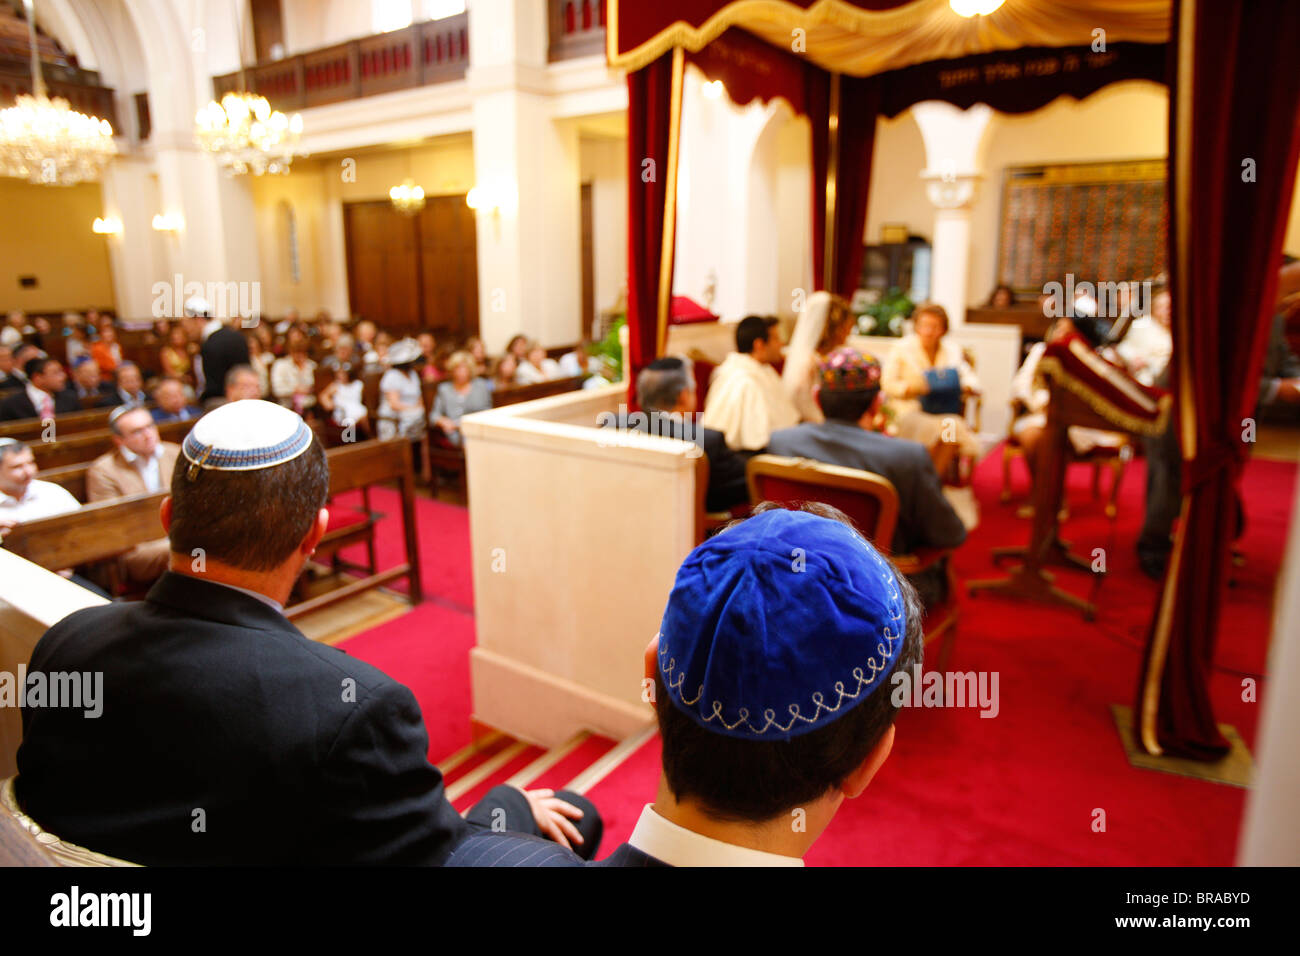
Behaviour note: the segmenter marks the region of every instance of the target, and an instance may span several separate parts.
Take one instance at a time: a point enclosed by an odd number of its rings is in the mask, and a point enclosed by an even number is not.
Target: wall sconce
[[[120,236],[123,231],[123,225],[121,221],[115,217],[108,217],[104,218],[96,217],[92,224],[92,232],[99,235],[116,236]]]
[[[990,15],[1003,5],[1004,0],[949,0],[949,4],[954,13],[965,18]]]
[[[183,230],[184,222],[181,216],[176,213],[168,213],[166,214],[154,214],[152,221],[152,228],[157,231],[164,232],[178,233]]]
[[[466,202],[469,207],[477,212],[486,212],[496,216],[503,212],[512,213],[517,210],[518,200],[517,189],[511,184],[497,186],[476,186],[470,189],[466,196]]]
[[[390,201],[395,209],[401,214],[412,215],[426,206],[425,191],[408,178],[400,185],[392,187],[389,192]]]

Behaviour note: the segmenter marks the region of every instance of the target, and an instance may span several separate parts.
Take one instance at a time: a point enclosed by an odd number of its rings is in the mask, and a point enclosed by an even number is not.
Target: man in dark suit
[[[98,364],[90,355],[81,355],[72,364],[72,387],[83,408],[95,408],[112,407],[120,404],[115,387],[111,384],[103,382]]]
[[[27,383],[23,390],[10,393],[0,404],[0,421],[51,418],[56,415],[79,411],[81,406],[75,392],[67,387],[67,375],[58,360],[46,357],[28,359],[24,368]]]
[[[629,839],[601,864],[619,866],[797,866],[845,801],[861,794],[893,748],[896,710],[914,699],[909,683],[919,676],[923,641],[919,600],[907,581],[834,509],[814,502],[795,512],[765,502],[750,516],[697,547],[679,569],[658,636],[646,647],[644,666],[662,742],[662,770],[654,802],[645,806]],[[576,866],[580,862],[569,853],[507,834],[477,833],[464,840],[447,862],[452,866]]]
[[[519,825],[594,849],[598,819],[592,810],[543,791],[532,794],[498,787],[463,820],[445,798],[441,773],[427,759],[428,737],[413,693],[377,669],[303,636],[281,613],[292,585],[326,530],[329,475],[325,453],[301,417],[268,402],[230,403],[199,420],[184,442],[160,516],[171,543],[170,567],[142,602],[116,603],[75,612],[48,630],[33,651],[29,672],[92,677],[81,708],[24,706],[16,792],[24,811],[50,832],[89,849],[143,864],[441,864],[457,842],[479,826]]]
[[[153,421],[158,424],[195,419],[204,414],[198,406],[187,404],[184,387],[180,380],[171,377],[162,379],[153,389],[153,398],[156,406],[152,411]]]
[[[642,370],[637,379],[637,396],[642,412],[616,416],[604,412],[599,423],[696,443],[709,461],[709,478],[705,507],[709,512],[723,512],[748,502],[745,467],[747,461],[755,452],[737,452],[727,447],[722,432],[704,427],[698,422],[695,380],[688,361],[677,357],[665,357],[654,360]]]
[[[921,444],[869,430],[879,398],[879,363],[851,348],[841,348],[830,354],[820,368],[816,397],[826,419],[824,423],[806,423],[773,433],[768,450],[771,454],[809,459],[871,472],[886,478],[895,486],[899,500],[899,515],[891,548],[894,554],[909,554],[920,548],[951,548],[965,541],[966,528],[944,494],[930,455]],[[928,607],[947,599],[947,571],[938,565],[910,579]]]
[[[201,405],[224,396],[226,375],[234,366],[250,364],[250,355],[247,342],[242,333],[228,322],[212,332],[204,341],[200,349],[201,364],[204,378],[204,387],[198,401]]]

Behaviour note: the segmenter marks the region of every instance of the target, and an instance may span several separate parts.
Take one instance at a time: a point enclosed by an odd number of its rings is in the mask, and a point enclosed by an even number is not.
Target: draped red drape
[[[829,290],[850,300],[858,286],[862,262],[865,252],[864,235],[876,123],[881,103],[881,78],[832,77],[824,73],[810,71],[807,95],[812,132],[813,281],[815,290]],[[831,86],[838,82],[838,121],[836,125],[837,154],[835,158],[833,246],[835,256],[833,275],[828,283],[825,269],[826,243],[827,178],[830,170],[830,130]]]
[[[1137,698],[1141,739],[1148,752],[1211,760],[1229,749],[1215,722],[1207,689],[1234,526],[1234,489],[1251,447],[1243,438],[1243,419],[1252,414],[1276,287],[1281,247],[1300,148],[1300,72],[1290,67],[1300,33],[1300,5],[1291,0],[1180,0],[1175,12],[1169,118],[1170,264],[1175,322],[1172,378],[1183,457],[1183,511],[1163,598],[1148,638]]]
[[[629,237],[627,324],[629,335],[629,406],[635,408],[635,382],[637,373],[658,355],[660,279],[665,218],[665,202],[668,186],[670,133],[674,118],[672,114],[673,56],[671,51],[644,68],[628,74],[628,209]]]

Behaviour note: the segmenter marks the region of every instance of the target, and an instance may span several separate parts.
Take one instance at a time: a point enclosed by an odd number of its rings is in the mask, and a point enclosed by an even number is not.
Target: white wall
[[[594,298],[596,314],[614,306],[626,284],[628,267],[627,224],[628,197],[627,192],[627,144],[625,139],[599,139],[584,137],[580,139],[580,172],[582,182],[592,185],[592,211]]]

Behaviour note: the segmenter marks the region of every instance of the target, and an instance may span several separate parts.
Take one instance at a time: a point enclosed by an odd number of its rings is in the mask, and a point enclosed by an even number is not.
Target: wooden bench
[[[576,376],[544,381],[527,385],[500,386],[493,391],[493,407],[496,408],[578,390],[582,387],[585,376]]]
[[[366,543],[370,551],[368,567],[337,561],[336,566],[367,572],[362,578],[287,608],[286,615],[292,619],[405,576],[412,604],[422,600],[418,546],[415,522],[415,483],[408,441],[399,438],[346,445],[326,452],[330,473],[329,498],[358,489],[362,494],[364,519],[342,523],[325,534],[317,553],[335,559],[339,550],[355,543]],[[81,566],[115,558],[163,535],[158,511],[166,492],[108,500],[83,506],[78,511],[24,523],[11,530],[2,543],[6,549],[50,570]],[[400,492],[406,561],[382,572],[375,567],[373,534],[378,515],[370,506],[368,488],[378,484],[394,484]],[[63,487],[76,486],[76,466],[43,476],[48,480],[62,479]],[[80,478],[84,496],[84,469]]]
[[[107,428],[111,408],[100,408],[78,412],[73,412],[56,415],[53,419],[54,433],[55,437],[68,435]],[[46,430],[46,420],[39,418],[33,418],[6,422],[0,425],[0,437],[13,438],[20,441],[40,441]]]
[[[38,469],[42,471],[89,462],[115,448],[112,430],[105,429],[76,433],[70,437],[51,442],[32,441],[29,446],[33,453]],[[187,421],[171,422],[158,425],[160,440],[180,443],[196,421],[192,419]]]

